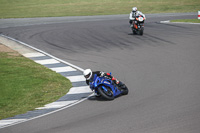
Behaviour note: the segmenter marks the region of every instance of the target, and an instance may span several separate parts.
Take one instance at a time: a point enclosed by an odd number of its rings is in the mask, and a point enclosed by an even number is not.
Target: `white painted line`
[[[171,20],[168,20],[164,21],[160,21],[160,23],[169,23],[170,21]]]
[[[51,68],[50,69],[57,72],[64,72],[77,71],[77,70],[69,66],[65,67],[61,67]]]
[[[164,23],[175,24],[189,24],[200,25],[200,23],[196,23],[186,22],[170,22],[170,20],[165,20],[167,21],[160,21],[160,23]]]
[[[22,55],[29,58],[34,57],[38,57],[47,56],[43,54],[38,52],[34,52],[36,53],[27,53]]]
[[[42,65],[53,64],[60,63],[60,62],[54,59],[46,59],[44,60],[35,60],[35,62],[41,64]]]
[[[186,22],[171,22],[169,23],[181,24],[189,24],[200,25],[200,23],[196,23]]]
[[[84,76],[83,75],[80,75],[76,76],[69,76],[65,78],[67,78],[72,82],[76,82],[85,81],[86,80]]]
[[[68,93],[66,94],[76,94],[87,93],[91,93],[92,92],[90,88],[88,87],[90,86],[82,86],[80,87],[72,87]]]

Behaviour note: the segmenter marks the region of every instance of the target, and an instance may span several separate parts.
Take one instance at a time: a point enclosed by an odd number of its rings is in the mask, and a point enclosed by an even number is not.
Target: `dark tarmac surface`
[[[5,35],[12,37],[44,51],[66,61],[85,69],[88,68],[110,72],[129,87],[129,95],[119,97],[112,101],[108,101],[101,99],[96,99],[92,97],[85,101],[77,105],[50,115],[6,128],[0,129],[0,133],[103,133],[196,133],[200,132],[200,65],[200,25],[178,24],[161,24],[159,21],[182,18],[197,18],[197,16],[188,14],[181,14],[168,15],[159,14],[155,15],[147,15],[147,19],[143,36],[133,35],[129,27],[127,16],[112,17],[108,19],[104,18],[87,21],[77,21],[55,24],[41,24],[27,26],[23,26],[8,28],[1,28],[0,32]]]

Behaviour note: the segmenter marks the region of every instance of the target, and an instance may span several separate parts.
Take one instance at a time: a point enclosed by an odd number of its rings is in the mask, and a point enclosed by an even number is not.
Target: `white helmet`
[[[88,69],[84,70],[83,74],[86,79],[89,80],[92,76],[92,70],[91,69]]]
[[[132,10],[132,12],[136,12],[137,11],[137,7],[133,7]]]

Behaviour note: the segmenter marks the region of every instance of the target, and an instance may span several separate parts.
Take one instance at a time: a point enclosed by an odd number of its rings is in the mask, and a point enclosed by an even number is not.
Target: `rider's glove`
[[[106,76],[105,75],[105,73],[104,72],[100,72],[100,77]]]

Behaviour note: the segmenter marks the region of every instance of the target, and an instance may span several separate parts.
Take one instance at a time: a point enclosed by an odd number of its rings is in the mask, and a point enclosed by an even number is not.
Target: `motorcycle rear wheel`
[[[122,91],[122,95],[128,95],[128,93],[129,91],[127,87]]]
[[[113,100],[114,99],[114,96],[112,90],[109,87],[101,86],[98,87],[98,90],[101,96],[103,96],[105,98],[109,100]],[[106,88],[106,90],[102,88],[105,87]],[[106,90],[108,90],[106,91]]]

